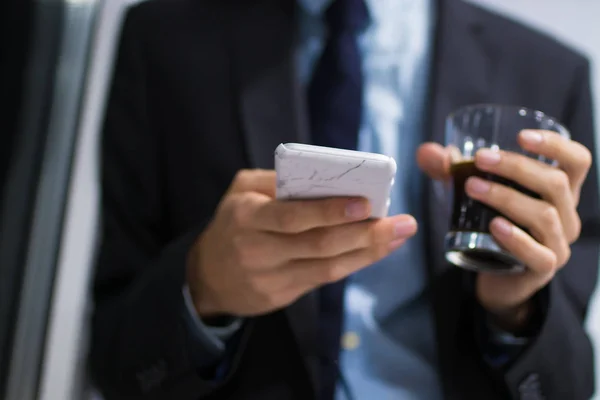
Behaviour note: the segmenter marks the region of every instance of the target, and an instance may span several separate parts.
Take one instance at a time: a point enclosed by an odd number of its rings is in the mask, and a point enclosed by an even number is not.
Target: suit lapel
[[[238,13],[239,19],[233,22],[232,31],[235,35],[233,42],[233,65],[239,86],[242,129],[249,163],[252,168],[272,169],[274,165],[274,151],[278,144],[288,142],[308,143],[309,139],[304,97],[296,74],[295,52],[296,28],[295,10],[296,5],[294,0],[265,0],[248,2],[243,11]],[[311,378],[316,386],[316,363],[308,361],[314,357],[317,311],[316,293],[309,293],[287,308],[286,312],[290,325],[299,345],[302,356],[306,359]]]
[[[294,54],[295,32],[294,1],[288,0],[249,1],[245,11],[241,13],[232,30],[236,36],[234,40],[234,64],[241,94],[240,101],[241,118],[248,159],[253,168],[274,168],[274,151],[277,145],[283,142],[307,142],[308,138],[304,103],[297,79]]]
[[[436,29],[430,89],[428,140],[444,144],[445,117],[452,111],[464,105],[489,101],[488,92],[492,71],[489,57],[480,40],[483,32],[474,15],[474,9],[460,0],[438,0]],[[434,274],[441,271],[446,265],[443,254],[443,240],[448,227],[447,205],[442,185],[428,180],[427,187],[429,253],[431,257],[429,261],[430,273]]]

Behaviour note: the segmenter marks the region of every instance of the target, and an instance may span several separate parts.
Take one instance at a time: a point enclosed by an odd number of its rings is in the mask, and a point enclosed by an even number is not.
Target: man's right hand
[[[369,221],[370,206],[364,198],[335,198],[316,200],[279,201],[275,199],[276,176],[274,171],[262,170],[242,170],[237,174],[228,191],[222,199],[213,220],[197,241],[189,255],[187,277],[194,304],[201,318],[224,315],[243,316],[259,315],[287,306],[306,293],[322,285],[340,280],[388,255],[416,233],[417,224],[412,216],[402,215]]]

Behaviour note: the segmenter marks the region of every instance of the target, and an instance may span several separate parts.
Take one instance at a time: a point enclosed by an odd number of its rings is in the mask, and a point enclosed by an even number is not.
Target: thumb
[[[233,194],[243,192],[257,192],[273,198],[275,197],[276,183],[276,174],[274,170],[254,169],[245,169],[237,172],[228,190],[228,194]]]
[[[430,143],[426,143],[420,146],[417,151],[417,161],[419,168],[431,178],[435,180],[445,181],[449,179],[449,155],[446,149],[442,146],[436,143]]]

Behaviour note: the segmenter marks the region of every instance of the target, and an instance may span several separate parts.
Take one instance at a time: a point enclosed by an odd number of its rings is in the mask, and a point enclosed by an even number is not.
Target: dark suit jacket
[[[125,21],[107,113],[103,141],[103,236],[95,286],[95,310],[91,359],[94,377],[108,399],[220,399],[309,400],[315,397],[317,356],[315,352],[315,295],[311,293],[286,309],[253,320],[236,347],[229,376],[219,382],[203,380],[190,359],[192,343],[181,317],[181,294],[187,250],[211,216],[237,170],[244,168],[273,168],[273,149],[281,142],[309,142],[302,91],[294,77],[295,0],[153,0],[131,8]],[[475,302],[466,282],[471,275],[444,262],[441,243],[448,224],[441,198],[430,184],[426,200],[429,212],[424,225],[429,238],[428,265],[436,319],[439,362],[444,391],[448,399],[522,399],[583,400],[591,397],[594,382],[592,347],[582,325],[597,276],[598,245],[584,238],[574,245],[570,262],[540,294],[545,306],[540,332],[518,359],[502,370],[491,369],[483,360],[474,332],[476,323]],[[452,110],[470,103],[493,102],[521,105],[542,110],[559,118],[570,128],[574,139],[593,149],[594,145],[588,62],[583,57],[543,35],[458,0],[439,1],[435,55],[426,137],[441,143],[445,116]],[[595,165],[583,189],[580,212],[584,220],[600,215]]]

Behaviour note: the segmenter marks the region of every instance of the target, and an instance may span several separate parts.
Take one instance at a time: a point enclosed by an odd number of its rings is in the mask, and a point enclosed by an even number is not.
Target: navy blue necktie
[[[312,141],[316,145],[347,149],[356,149],[361,121],[363,97],[363,80],[360,54],[357,43],[357,33],[366,26],[368,19],[368,11],[363,0],[335,0],[325,13],[325,18],[328,29],[327,43],[314,72],[308,91],[308,104]],[[343,315],[344,281],[322,287],[319,292],[319,323],[318,336],[320,363],[319,377],[321,382],[319,400],[332,400],[335,393],[336,380],[341,377],[338,362]]]
[[[357,43],[357,33],[366,26],[368,19],[368,12],[364,0],[334,0],[332,4],[325,12],[325,19],[328,30],[327,43],[313,74],[308,90],[308,104],[310,123],[313,142],[318,145],[348,149],[356,149],[361,120],[363,96],[363,80],[360,54]]]

